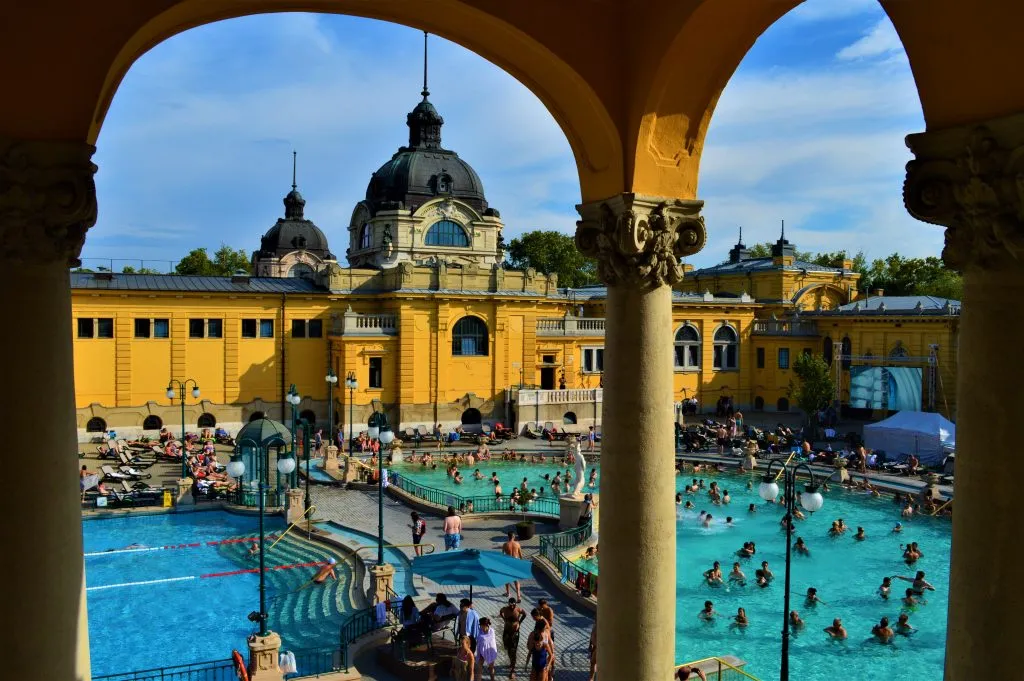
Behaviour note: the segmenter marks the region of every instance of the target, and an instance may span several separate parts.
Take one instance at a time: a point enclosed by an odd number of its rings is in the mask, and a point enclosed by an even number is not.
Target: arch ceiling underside
[[[798,4],[798,0],[656,0],[625,2],[610,0],[524,0],[514,3],[494,0],[193,0],[109,0],[103,3],[63,3],[58,13],[48,3],[25,3],[6,11],[8,21],[0,22],[0,50],[7,54],[0,66],[8,91],[19,93],[19,106],[0,110],[0,135],[16,138],[94,141],[119,82],[136,59],[159,42],[195,26],[248,14],[287,11],[332,12],[379,19],[430,31],[462,45],[511,73],[542,100],[567,136],[576,158],[584,201],[606,198],[623,191],[681,198],[695,198],[703,139],[719,96],[753,42],[780,17]],[[881,1],[906,48],[929,129],[961,125],[1024,111],[1024,89],[1007,85],[1016,82],[1015,66],[1024,59],[1024,43],[1016,36],[1024,20],[1024,3],[980,2],[966,13],[960,0],[930,0],[924,12],[921,3],[902,0]]]

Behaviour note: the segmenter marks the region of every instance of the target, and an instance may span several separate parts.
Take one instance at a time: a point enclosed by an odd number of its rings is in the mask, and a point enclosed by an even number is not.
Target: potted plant
[[[536,528],[533,520],[525,519],[515,524],[516,536],[521,540],[528,540],[534,537]]]

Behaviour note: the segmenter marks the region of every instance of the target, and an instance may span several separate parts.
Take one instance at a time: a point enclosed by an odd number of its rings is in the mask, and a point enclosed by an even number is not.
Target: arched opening
[[[699,334],[696,328],[687,323],[676,332],[674,343],[675,347],[675,368],[680,369],[694,369],[699,368],[701,351]]]
[[[754,411],[763,411],[765,402],[763,396],[756,396],[754,400]]]
[[[834,344],[830,336],[826,336],[822,342],[822,352],[823,358],[827,365],[831,367],[833,359]]]
[[[315,272],[312,267],[304,263],[297,263],[288,270],[288,277],[293,278],[313,279],[315,275]]]
[[[850,371],[852,364],[852,340],[846,335],[841,342],[842,357],[841,362],[841,367],[843,371]]]
[[[480,411],[475,408],[468,408],[461,414],[461,421],[462,425],[480,425],[482,422],[482,416]]]
[[[99,417],[93,417],[88,420],[86,427],[86,432],[93,433],[105,433],[107,429],[106,421]]]
[[[265,418],[265,415],[263,411],[256,411],[251,414],[248,420],[249,423]]]
[[[301,419],[305,420],[308,424],[315,425],[317,422],[317,417],[316,413],[312,410],[306,409],[308,410],[302,410],[299,415]]]
[[[567,411],[569,412],[564,413],[562,419],[564,425],[577,425],[577,417],[575,413],[571,411]]]
[[[163,426],[162,419],[156,415],[151,414],[146,416],[143,422],[142,430],[160,430]]]
[[[789,411],[789,400],[785,397],[780,397],[777,401],[776,407],[777,411],[781,412],[785,412]]]
[[[359,245],[360,249],[369,249],[372,245],[372,226],[370,223],[366,223],[361,227],[359,241]]]
[[[478,317],[472,316],[467,316],[460,319],[453,328],[452,345],[452,355],[457,356],[488,356],[488,331],[486,323]]]
[[[463,247],[470,247],[470,242],[466,231],[462,226],[455,222],[450,220],[440,220],[429,227],[424,238],[424,244],[430,246]]]
[[[209,413],[204,413],[200,415],[197,421],[197,427],[202,428],[214,428],[216,425],[216,418],[213,414]]]
[[[738,367],[738,335],[735,329],[730,326],[722,326],[714,333],[714,348],[713,365],[715,370],[736,370]]]

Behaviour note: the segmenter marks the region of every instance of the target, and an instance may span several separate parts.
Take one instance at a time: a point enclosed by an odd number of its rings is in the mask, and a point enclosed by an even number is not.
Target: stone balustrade
[[[575,389],[553,390],[518,390],[517,403],[521,406],[528,406],[551,404],[573,404],[602,402],[603,396],[603,389]]]
[[[560,318],[542,318],[537,320],[537,335],[542,336],[603,336],[605,332],[605,318],[587,318],[568,315]]]
[[[371,336],[384,335],[391,336],[398,335],[398,319],[396,314],[387,312],[362,314],[354,312],[350,306],[342,315],[333,315],[332,324],[332,335],[360,335]]]
[[[753,326],[752,335],[791,336],[818,336],[817,324],[813,321],[801,320],[782,320],[773,319],[769,320],[755,320]]]

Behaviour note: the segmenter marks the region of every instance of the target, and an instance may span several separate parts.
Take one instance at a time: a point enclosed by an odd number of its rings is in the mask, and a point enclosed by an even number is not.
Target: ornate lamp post
[[[351,456],[351,445],[354,437],[353,430],[353,417],[354,391],[358,388],[358,384],[355,373],[350,371],[346,378],[345,385],[350,390],[349,401],[349,436],[348,440],[349,446],[349,453]]]
[[[304,508],[308,521],[308,514],[311,507],[310,488],[310,456],[311,442],[310,433],[311,425],[305,418],[299,418],[297,424],[301,426],[303,431],[302,440],[304,455],[305,477],[305,485]]]
[[[291,422],[291,435],[292,437],[291,448],[292,453],[296,451],[297,430],[298,420],[298,406],[302,400],[301,396],[298,393],[295,384],[292,384],[288,393],[286,396],[286,400],[291,406],[292,417]],[[294,487],[297,481],[295,478],[289,478],[290,486]]]
[[[325,378],[328,388],[328,434],[327,438],[328,446],[333,445],[334,441],[333,410],[333,387],[338,381],[338,376],[333,372],[333,368],[329,368]]]
[[[378,458],[378,565],[384,564],[383,546],[384,542],[383,533],[384,529],[383,512],[383,493],[384,489],[383,472],[383,461],[386,447],[394,440],[394,434],[389,425],[386,413],[374,411],[368,421],[368,435],[371,439],[379,439],[382,445]]]
[[[803,508],[812,513],[821,509],[823,505],[823,497],[818,490],[812,470],[806,463],[800,462],[793,466],[787,466],[784,460],[777,458],[770,461],[758,491],[760,497],[766,501],[774,501],[779,493],[778,478],[782,476],[784,483],[786,546],[784,601],[784,625],[782,633],[782,652],[780,681],[789,681],[789,622],[790,600],[791,555],[792,523],[796,500],[796,477],[802,467],[810,480],[801,495],[800,503]],[[780,470],[773,477],[772,472],[777,463]]]
[[[181,415],[182,431],[181,440],[182,448],[181,457],[182,461],[181,472],[181,477],[184,478],[188,477],[188,472],[186,452],[186,439],[185,406],[186,392],[190,384],[192,387],[191,394],[194,399],[198,399],[201,394],[196,381],[190,378],[183,381],[172,379],[169,382],[166,392],[168,399],[173,400],[177,391],[179,398],[181,409]]]

